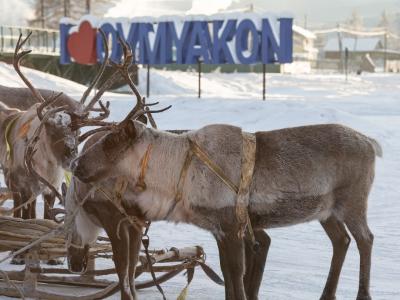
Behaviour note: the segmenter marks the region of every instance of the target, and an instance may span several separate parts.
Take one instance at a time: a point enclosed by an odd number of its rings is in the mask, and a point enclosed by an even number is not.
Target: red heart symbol
[[[78,32],[75,32],[70,35],[68,39],[67,46],[70,55],[74,60],[76,62],[80,64],[94,64],[97,62],[96,45],[96,29],[91,27],[91,24],[87,21],[85,21],[80,24]]]

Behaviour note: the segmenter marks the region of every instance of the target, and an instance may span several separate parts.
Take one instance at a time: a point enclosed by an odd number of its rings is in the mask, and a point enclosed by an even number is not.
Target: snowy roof
[[[312,32],[304,28],[297,25],[293,24],[293,32],[297,33],[305,37],[305,38],[312,39],[316,39],[316,35]]]
[[[350,52],[351,51],[360,51],[364,52],[377,50],[383,48],[379,38],[343,38],[342,41],[342,49],[348,48]],[[339,51],[339,43],[337,38],[330,38],[324,48],[324,51]]]

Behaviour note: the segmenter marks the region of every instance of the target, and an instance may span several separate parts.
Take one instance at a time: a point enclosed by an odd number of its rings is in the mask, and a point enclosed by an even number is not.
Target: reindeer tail
[[[376,156],[381,157],[383,156],[383,151],[381,145],[376,140],[372,138],[368,138],[369,141],[374,149]]]

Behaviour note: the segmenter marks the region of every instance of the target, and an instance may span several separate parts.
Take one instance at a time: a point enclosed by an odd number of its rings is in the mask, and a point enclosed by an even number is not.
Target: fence
[[[37,53],[45,54],[50,55],[59,55],[60,50],[59,39],[59,31],[57,30],[37,28],[24,27],[4,26],[0,26],[0,53],[7,53],[14,52],[15,46],[20,34],[26,36],[29,32],[33,32],[31,38],[28,40],[27,47]]]

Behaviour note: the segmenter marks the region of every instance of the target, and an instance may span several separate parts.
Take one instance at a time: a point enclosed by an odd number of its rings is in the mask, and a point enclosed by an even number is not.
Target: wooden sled
[[[88,271],[82,275],[71,274],[67,268],[45,268],[40,266],[39,262],[66,257],[65,237],[61,235],[49,239],[25,253],[25,268],[20,271],[4,271],[0,275],[0,295],[19,298],[22,296],[39,299],[89,300],[106,298],[120,291],[118,282],[97,278],[99,277],[116,273],[115,268],[95,270],[95,262],[96,258],[112,259],[111,245],[108,238],[100,237],[97,242],[90,250],[90,259]],[[155,250],[150,252],[153,269],[157,276],[156,282],[160,284],[174,277],[183,271],[200,266],[211,279],[217,283],[223,285],[223,281],[210,268],[205,265],[205,255],[202,247],[197,246],[179,249],[173,248],[169,250]],[[0,252],[13,251],[20,249],[58,226],[54,221],[37,219],[25,220],[9,217],[0,217]],[[149,264],[144,254],[139,256],[139,261],[136,272],[136,277],[140,277],[142,274],[150,272]],[[145,289],[155,285],[154,280],[142,281],[136,280],[136,290]]]

